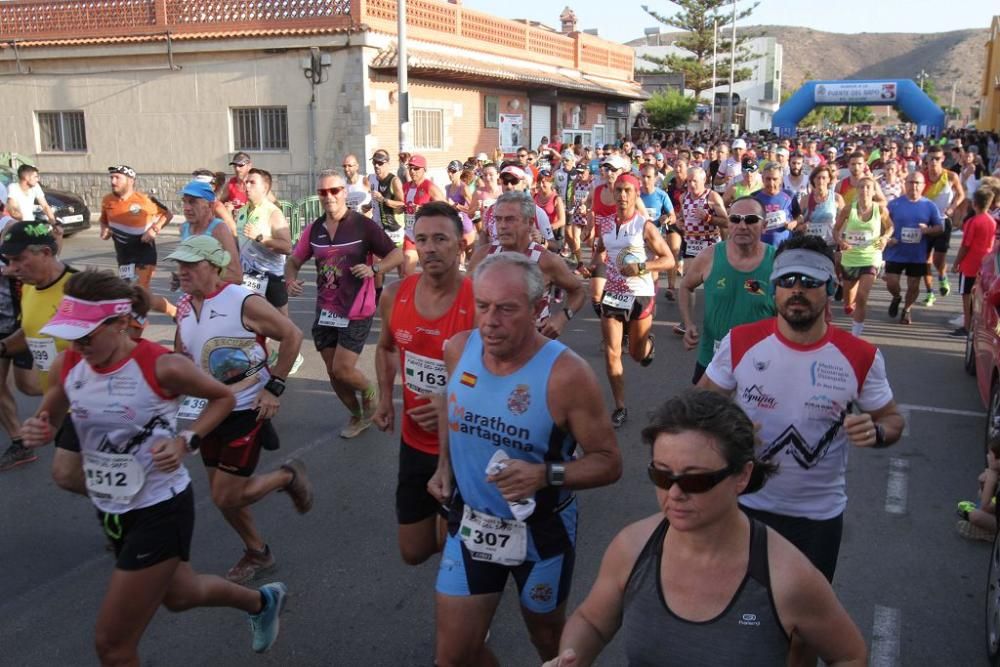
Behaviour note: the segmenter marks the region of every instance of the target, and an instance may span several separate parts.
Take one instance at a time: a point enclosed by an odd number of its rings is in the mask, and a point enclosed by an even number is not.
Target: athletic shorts
[[[445,543],[437,577],[436,590],[440,594],[459,597],[475,595],[503,593],[509,575],[513,575],[517,586],[522,607],[534,613],[550,613],[565,602],[570,590],[575,559],[575,549],[571,548],[561,554],[539,561],[527,561],[517,566],[505,566],[473,559],[457,534],[449,534]]]
[[[141,235],[134,235],[121,232],[112,228],[111,232],[116,254],[116,259],[119,266],[134,264],[138,266],[150,266],[154,267],[157,263],[157,252],[155,243],[146,243],[142,241]]]
[[[829,520],[815,520],[802,517],[794,517],[741,507],[749,517],[757,519],[776,531],[800,550],[827,579],[832,582],[837,564],[843,529],[843,514]]]
[[[284,307],[288,302],[288,296],[287,287],[284,276],[268,272],[251,272],[247,272],[257,276],[262,276],[267,278],[267,287],[263,295],[268,302],[273,306],[277,308]]]
[[[976,276],[967,276],[963,274],[959,274],[959,293],[962,295],[968,295],[972,293],[976,280]]]
[[[33,366],[33,358],[30,349],[7,357],[11,360],[13,366],[25,370],[30,370]],[[11,331],[0,333],[0,339],[4,339],[15,333]]]
[[[416,251],[415,242],[408,237],[404,237],[403,246],[404,251],[411,250]]]
[[[928,274],[926,263],[917,263],[913,262],[907,263],[903,263],[887,261],[885,265],[885,273],[898,275],[904,273],[909,277],[922,277]]]
[[[396,493],[396,511],[398,523],[402,525],[418,523],[436,514],[447,520],[447,510],[427,490],[427,485],[437,468],[438,457],[413,448],[400,440],[399,465]]]
[[[866,275],[876,276],[878,272],[878,267],[872,266],[864,266],[860,267],[841,267],[842,277],[845,280],[855,281],[859,280],[861,276]]]
[[[679,228],[677,224],[673,223],[668,224],[664,233],[666,235],[673,234],[677,234],[683,236],[683,231]]]
[[[945,231],[939,235],[931,237],[931,250],[934,252],[946,253],[949,249],[950,245],[950,241],[953,229],[952,221],[948,218],[944,218],[944,227]]]
[[[605,279],[607,274],[606,265],[602,262],[598,262],[598,263],[592,272],[592,277],[595,278]]]
[[[231,413],[210,433],[202,439],[200,450],[204,465],[209,468],[214,468],[237,476],[248,477],[252,475],[257,466],[264,438],[278,439],[270,420],[257,421],[257,410],[240,410]]]
[[[317,351],[340,346],[350,351],[360,355],[363,349],[373,322],[373,316],[362,320],[350,320],[347,327],[341,328],[322,326],[318,325],[318,313],[312,327],[312,335],[315,347]]]
[[[172,558],[178,558],[182,561],[189,561],[195,514],[192,486],[189,484],[184,491],[173,497],[151,506],[119,514],[112,514],[98,511],[98,518],[113,547],[116,558],[116,568],[120,570],[133,571],[145,569]]]
[[[601,309],[602,313],[602,317],[616,319],[623,322],[628,322],[641,320],[655,315],[655,297],[651,296],[636,296],[630,310],[610,307],[602,303]]]
[[[54,441],[55,447],[68,451],[78,453],[81,451],[79,438],[72,420],[72,415],[68,413],[62,425],[56,434]]]

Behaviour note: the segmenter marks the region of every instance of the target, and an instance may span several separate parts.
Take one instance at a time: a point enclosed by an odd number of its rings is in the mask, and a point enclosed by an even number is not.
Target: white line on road
[[[900,622],[901,614],[899,609],[877,605],[874,609],[874,617],[872,634],[871,651],[869,665],[873,667],[894,667],[899,664],[900,652]]]
[[[901,435],[905,437],[909,436],[910,432],[911,410],[907,407],[899,406],[899,410],[904,419],[904,427]]]
[[[901,458],[890,458],[885,503],[885,512],[892,514],[905,514],[907,507],[908,479],[909,461]]]
[[[985,413],[981,412],[945,408],[941,408],[934,406],[925,406],[909,404],[899,404],[897,407],[902,410],[919,411],[959,416],[974,417],[985,417]]]

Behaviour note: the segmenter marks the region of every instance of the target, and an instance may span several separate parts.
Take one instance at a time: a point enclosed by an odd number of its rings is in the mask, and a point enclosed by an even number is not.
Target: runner
[[[227,410],[225,418],[205,435],[200,448],[214,503],[245,545],[244,554],[225,576],[232,581],[243,584],[276,567],[273,553],[257,529],[249,507],[274,491],[286,490],[299,513],[307,513],[312,507],[312,489],[301,460],[289,459],[277,471],[255,475],[261,448],[278,449],[278,437],[271,422],[278,412],[287,377],[302,343],[302,332],[267,301],[244,286],[225,282],[220,275],[231,259],[215,238],[203,235],[184,239],[166,259],[176,262],[184,296],[179,303],[174,348],[222,383],[228,385],[235,397],[235,407]],[[198,401],[187,397],[176,415],[183,420],[197,419],[202,408]],[[277,361],[272,368],[268,366],[264,337],[279,341]]]
[[[892,298],[888,310],[889,317],[895,318],[900,313],[900,323],[906,325],[912,323],[911,308],[919,295],[920,279],[926,275],[929,269],[928,259],[931,238],[944,232],[944,224],[937,208],[930,200],[922,197],[925,181],[924,173],[916,171],[907,175],[904,184],[905,196],[897,198],[889,204],[888,209],[893,226],[893,237],[888,243],[884,252],[886,286]],[[901,315],[900,276],[904,271],[907,277],[907,287]]]
[[[38,412],[24,424],[25,442],[35,448],[51,442],[69,407],[74,411],[81,452],[75,454],[74,491],[90,497],[114,549],[116,563],[96,623],[96,650],[102,665],[139,665],[138,645],[145,630],[161,604],[174,613],[198,607],[225,606],[243,610],[250,615],[254,652],[265,653],[275,642],[287,591],[283,583],[270,583],[255,591],[210,575],[198,575],[189,564],[194,520],[194,501],[190,478],[183,461],[230,412],[235,402],[227,387],[205,374],[185,358],[146,340],[134,341],[127,333],[131,310],[142,288],[131,286],[107,272],[88,270],[68,279],[58,312],[43,329],[48,335],[74,343],[53,362],[52,371],[60,379],[49,386]],[[189,430],[178,432],[175,416],[180,394],[199,396],[206,406]],[[94,391],[105,383],[114,390]],[[122,409],[129,411],[129,419],[122,419]]]
[[[665,296],[669,302],[676,299],[677,277],[684,269],[684,260],[682,249],[684,238],[682,230],[682,223],[678,221],[677,214],[682,211],[684,195],[688,192],[689,162],[681,157],[674,162],[674,169],[671,176],[667,180],[666,192],[670,198],[674,213],[674,219],[666,228],[664,235],[669,248],[675,259],[675,267],[667,272],[668,278],[668,284]]]
[[[462,225],[456,211],[437,201],[420,207],[414,227],[414,237],[422,272],[390,285],[379,305],[379,314],[383,325],[376,350],[376,361],[380,398],[373,420],[379,429],[392,433],[396,417],[393,401],[393,386],[399,370],[403,369],[401,430],[396,498],[399,549],[405,563],[418,565],[440,551],[444,541],[447,511],[429,492],[427,485],[437,468],[439,447],[437,429],[440,406],[437,400],[446,390],[447,375],[442,356],[450,338],[459,332],[475,328],[475,306],[471,279],[463,276],[459,269],[460,257],[463,253]]]
[[[433,201],[446,201],[443,191],[427,177],[427,162],[425,156],[414,154],[409,157],[407,165],[407,170],[410,180],[404,183],[403,187],[404,199],[405,238],[403,243],[404,261],[402,265],[403,275],[411,275],[417,270],[417,255],[413,241],[412,229],[416,212],[420,205]]]
[[[181,190],[185,222],[181,224],[180,237],[184,240],[192,236],[206,235],[215,238],[230,257],[230,263],[223,276],[227,282],[242,284],[243,275],[236,238],[230,234],[227,227],[220,218],[214,216],[215,195],[210,185],[198,180],[192,180]]]
[[[640,169],[640,199],[646,211],[646,219],[654,225],[665,240],[671,235],[670,228],[676,229],[676,218],[671,200],[668,194],[658,186],[659,173],[653,163],[646,163]],[[676,254],[670,247],[671,255],[675,260],[673,271],[676,274],[676,258],[680,255],[679,250]],[[674,297],[672,289],[668,287],[667,293],[667,299],[672,301]],[[651,275],[655,287],[659,276],[655,271]]]
[[[866,316],[869,294],[882,264],[882,252],[893,235],[893,226],[888,210],[874,202],[876,182],[870,177],[862,177],[857,183],[857,196],[854,203],[840,211],[833,232],[834,242],[841,252],[840,261],[843,286],[844,314],[853,317],[851,333],[857,337],[861,336]]]
[[[765,224],[762,240],[766,243],[777,247],[784,241],[790,237],[792,231],[796,229],[802,217],[797,199],[782,191],[782,172],[780,166],[775,163],[768,163],[763,170],[763,187],[751,195],[760,202],[765,210]]]
[[[679,307],[685,331],[683,342],[688,351],[698,349],[692,383],[697,384],[711,360],[723,337],[735,326],[765,319],[775,314],[774,300],[767,287],[773,266],[774,247],[761,241],[765,215],[763,207],[753,196],[735,200],[729,210],[729,238],[705,249],[689,262],[683,278],[679,301]],[[704,336],[695,323],[692,312],[695,289],[704,284]]]
[[[963,224],[962,242],[952,268],[954,272],[959,274],[959,290],[962,296],[964,320],[962,326],[951,332],[949,336],[967,338],[971,329],[972,311],[972,290],[984,258],[993,248],[998,223],[988,213],[995,202],[995,195],[990,187],[978,189],[973,195],[972,202],[975,214]]]
[[[683,238],[680,266],[687,260],[695,258],[704,250],[721,241],[728,224],[725,206],[720,195],[706,187],[706,174],[701,168],[691,168],[688,173],[688,189],[682,198],[680,226]],[[683,336],[685,332],[683,320],[672,329],[675,334]]]
[[[368,181],[360,172],[360,166],[357,157],[352,154],[347,154],[342,163],[347,190],[347,204],[350,209],[356,212],[368,215],[372,207],[372,195]]]
[[[240,259],[243,275],[242,284],[253,292],[265,297],[268,302],[286,316],[288,312],[288,295],[284,280],[285,261],[292,248],[291,235],[287,221],[281,210],[268,199],[272,183],[271,174],[264,170],[253,168],[248,173],[245,183],[248,202],[237,211],[237,218],[241,244]]]
[[[499,181],[499,174],[496,165],[489,163],[482,168],[481,177],[481,184],[476,190],[470,205],[474,222],[481,239],[484,233],[485,214],[495,201],[504,191]]]
[[[588,220],[587,201],[594,183],[590,166],[585,161],[581,161],[581,166],[574,170],[573,179],[568,189],[568,200],[567,207],[571,214],[569,222],[566,227],[567,243],[571,257],[575,262],[575,273],[582,276],[589,275],[584,266],[582,254],[582,231],[586,228]]]
[[[534,313],[543,292],[543,279],[536,263],[514,252],[491,256],[478,266],[473,279],[479,329],[454,336],[443,353],[449,378],[446,408],[438,418],[443,423],[438,469],[427,488],[441,503],[450,503],[448,533],[436,584],[436,664],[441,665],[494,665],[498,663],[484,642],[508,577],[512,574],[518,587],[522,615],[541,660],[552,659],[557,653],[573,571],[577,525],[577,504],[573,491],[611,484],[621,475],[621,456],[590,365],[558,341],[548,340],[534,329]]]
[[[405,206],[403,183],[390,169],[388,152],[382,149],[374,151],[371,161],[375,172],[368,176],[371,195],[371,217],[385,232],[398,248],[402,248],[405,232],[405,220],[403,211]],[[376,300],[380,299],[384,281],[384,274],[378,274],[375,280]],[[403,276],[403,269],[401,264],[397,269],[399,276]]]
[[[564,230],[566,223],[566,218],[564,201],[555,189],[551,171],[544,169],[539,171],[536,190],[534,194],[534,202],[548,217],[553,236],[554,250],[561,252],[564,244]]]
[[[817,237],[821,239],[836,252],[839,252],[833,237],[833,229],[839,212],[844,209],[844,200],[831,186],[835,178],[833,168],[828,165],[822,165],[812,170],[809,176],[809,180],[812,190],[805,199],[803,221],[805,234]]]
[[[35,221],[35,205],[39,206],[52,228],[52,232],[57,242],[57,252],[61,249],[63,234],[62,224],[55,215],[54,211],[48,203],[39,182],[40,177],[39,170],[31,165],[23,164],[18,167],[17,174],[17,182],[12,182],[7,189],[6,207],[8,215],[18,221],[28,222]]]
[[[847,165],[848,175],[837,184],[836,191],[843,198],[845,206],[849,207],[856,200],[858,181],[865,176],[870,175],[864,153],[858,151],[848,152]],[[884,207],[887,203],[887,199],[876,184],[876,193],[873,200]]]
[[[519,166],[507,165],[502,167],[500,174],[500,185],[503,192],[519,191],[531,194],[528,173]],[[534,224],[536,229],[533,233],[533,238],[538,242],[553,248],[554,236],[549,217],[543,209],[536,205]],[[494,204],[484,211],[483,220],[483,231],[480,237],[480,245],[498,244],[496,225],[494,219]]]
[[[600,304],[601,325],[606,370],[615,406],[611,421],[616,428],[622,426],[626,420],[624,369],[622,363],[622,348],[623,334],[628,335],[628,354],[644,368],[652,363],[655,353],[655,337],[650,331],[655,311],[655,286],[650,272],[669,271],[674,265],[674,259],[658,228],[647,220],[647,214],[637,208],[641,185],[631,173],[617,176],[614,186],[616,209],[612,215],[594,214],[597,233],[596,255],[604,255],[606,282]]]
[[[953,216],[966,197],[958,174],[943,167],[944,149],[938,145],[929,147],[925,160],[925,179],[926,185],[923,196],[933,202],[936,207],[943,222],[943,231],[930,242],[930,253],[927,259],[928,271],[924,276],[924,283],[927,293],[923,304],[929,307],[934,305],[935,297],[932,287],[932,272],[936,269],[940,294],[945,297],[951,290],[946,271],[947,267],[946,256],[950,246],[950,239],[953,226]]]
[[[761,189],[763,186],[760,175],[758,174],[759,166],[756,160],[747,157],[743,159],[741,169],[741,176],[733,179],[722,196],[723,203],[727,206],[736,199],[748,196]]]
[[[334,171],[326,170],[319,174],[317,192],[324,209],[324,215],[309,223],[303,231],[286,266],[286,282],[290,296],[301,296],[304,282],[298,279],[299,270],[311,257],[315,260],[317,275],[316,317],[312,329],[313,341],[323,360],[333,389],[350,414],[350,422],[339,432],[342,438],[355,438],[371,425],[371,417],[377,405],[377,387],[356,366],[371,327],[376,307],[373,277],[403,264],[403,253],[375,222],[346,208],[345,179]],[[382,257],[382,261],[369,264],[372,256]],[[359,391],[363,401],[358,400]]]
[[[804,156],[798,152],[793,152],[789,159],[787,172],[783,178],[782,189],[793,198],[801,201],[808,194],[810,181],[809,174],[804,171],[805,165]]]
[[[890,202],[903,194],[903,182],[901,175],[903,168],[898,160],[892,160],[886,162],[883,168],[883,172],[878,181],[878,185],[886,198],[887,202]]]
[[[233,167],[234,174],[226,183],[219,200],[226,206],[235,219],[237,211],[245,205],[248,200],[245,183],[253,164],[250,157],[247,153],[241,151],[234,154],[233,158],[228,164]]]
[[[225,176],[222,172],[215,173],[208,169],[200,168],[192,172],[192,180],[209,185],[211,190],[216,194],[221,191],[226,181]],[[217,198],[211,202],[213,216],[223,221],[235,238],[238,234],[234,217],[225,204],[224,204]]]

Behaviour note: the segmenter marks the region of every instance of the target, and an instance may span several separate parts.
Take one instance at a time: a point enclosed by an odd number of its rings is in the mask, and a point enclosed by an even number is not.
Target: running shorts
[[[265,438],[277,440],[277,435],[269,420],[257,421],[257,410],[250,409],[232,412],[210,433],[202,439],[200,450],[204,465],[209,468],[214,468],[237,476],[248,477],[252,475],[256,468]]]
[[[828,580],[832,582],[837,564],[843,529],[843,514],[828,520],[815,520],[803,517],[795,517],[741,507],[749,517],[757,519],[772,528],[799,549]]]
[[[945,253],[949,250],[951,237],[953,229],[953,224],[950,218],[944,218],[944,232],[931,238],[931,248],[933,252]]]
[[[373,323],[373,316],[362,320],[350,320],[347,327],[339,328],[319,325],[319,313],[317,313],[312,329],[312,335],[315,347],[317,351],[340,346],[356,354],[361,354]]]
[[[120,514],[98,512],[98,518],[113,546],[116,559],[116,568],[120,570],[133,571],[145,569],[172,558],[178,558],[182,561],[189,561],[195,514],[192,487],[190,483],[181,493],[157,504]]]
[[[603,317],[616,319],[622,322],[628,322],[641,320],[655,315],[655,297],[651,296],[636,296],[631,308],[628,310],[610,307],[602,303],[601,309]]]
[[[400,440],[399,465],[396,493],[396,511],[398,523],[402,525],[418,523],[437,514],[446,520],[449,512],[427,491],[427,485],[437,468],[438,457],[418,450]]]
[[[909,277],[922,277],[927,275],[927,264],[923,262],[918,263],[916,262],[904,263],[887,261],[885,265],[885,273],[898,275],[904,273]]]

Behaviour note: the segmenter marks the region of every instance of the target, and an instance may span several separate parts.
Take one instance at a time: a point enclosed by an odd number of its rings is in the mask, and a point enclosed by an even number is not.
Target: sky
[[[901,32],[934,33],[973,28],[989,28],[993,14],[1000,14],[1000,2],[992,0],[827,0],[820,2],[797,0],[762,0],[748,20],[751,25],[783,25],[807,27],[822,31],[844,33],[873,32]],[[558,29],[560,25],[558,16],[567,5],[577,14],[579,29],[598,28],[600,36],[613,41],[623,42],[643,36],[645,28],[659,26],[665,31],[671,30],[668,26],[663,26],[641,9],[643,3],[664,16],[677,13],[677,6],[666,0],[503,0],[461,0],[462,6],[509,18],[525,18],[541,22]],[[736,8],[751,6],[749,0],[738,0]]]

